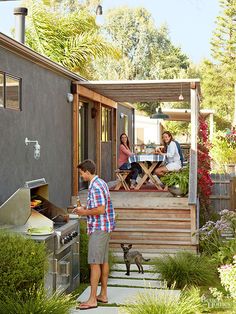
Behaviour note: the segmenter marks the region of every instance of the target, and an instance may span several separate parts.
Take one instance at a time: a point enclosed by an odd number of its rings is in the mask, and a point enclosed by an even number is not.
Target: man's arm
[[[101,205],[103,206],[99,206],[95,208],[90,209],[86,209],[83,207],[78,207],[74,209],[73,213],[75,213],[79,215],[80,216],[101,215],[105,213],[105,205]]]

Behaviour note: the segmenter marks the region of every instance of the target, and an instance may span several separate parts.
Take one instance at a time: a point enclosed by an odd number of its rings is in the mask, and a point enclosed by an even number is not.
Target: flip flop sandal
[[[78,309],[81,310],[87,310],[99,307],[97,306],[84,305],[80,305],[76,307],[77,311]]]
[[[107,304],[108,302],[109,301],[104,301],[98,298],[97,297],[97,302]]]

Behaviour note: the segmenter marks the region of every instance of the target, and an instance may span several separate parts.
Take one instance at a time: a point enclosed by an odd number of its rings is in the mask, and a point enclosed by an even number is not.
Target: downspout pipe
[[[19,8],[14,8],[15,22],[15,39],[21,43],[24,44],[25,42],[25,15],[26,17],[28,13],[28,9],[24,7],[17,7]]]

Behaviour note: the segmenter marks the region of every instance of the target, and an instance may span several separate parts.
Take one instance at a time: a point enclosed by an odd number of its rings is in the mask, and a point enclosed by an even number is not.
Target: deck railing
[[[190,170],[189,177],[189,192],[188,201],[190,205],[196,205],[197,203],[197,153],[195,150],[191,149],[190,154],[190,163],[189,172]]]

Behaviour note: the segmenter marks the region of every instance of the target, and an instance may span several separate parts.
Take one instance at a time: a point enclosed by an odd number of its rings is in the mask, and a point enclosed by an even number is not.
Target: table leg
[[[154,170],[158,163],[157,162],[153,162],[151,166],[148,169],[145,164],[146,163],[139,163],[141,167],[144,172],[144,175],[135,188],[135,190],[139,190],[140,188],[146,180],[148,178],[150,178],[151,181],[155,186],[158,190],[162,190],[161,186],[159,184],[152,174],[153,169]]]
[[[146,180],[148,177],[148,169],[145,164],[146,163],[140,162],[139,164],[144,172],[144,175],[143,176],[135,188],[135,190],[139,190],[140,188]]]

